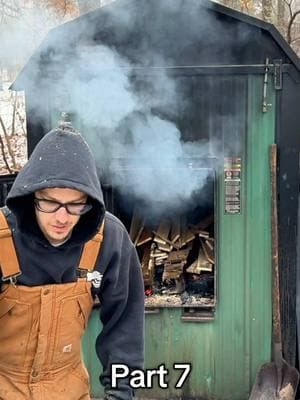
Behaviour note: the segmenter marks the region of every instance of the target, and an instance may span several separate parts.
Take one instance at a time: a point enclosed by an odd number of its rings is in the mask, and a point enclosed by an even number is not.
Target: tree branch
[[[21,123],[21,128],[24,136],[26,136],[26,132],[24,126],[24,117],[22,116],[18,110],[16,110],[16,112],[20,125]]]
[[[0,124],[1,126],[6,140],[8,152],[10,156],[13,163],[13,168],[16,168],[16,163],[14,155],[12,150],[10,141],[6,130],[5,125],[1,116],[0,117]]]
[[[291,2],[290,2],[286,0],[284,0],[284,2],[287,6],[289,13],[290,20],[292,18],[293,12],[292,14]]]
[[[293,39],[290,44],[293,44],[299,41],[300,41],[300,37],[296,37],[298,38]]]
[[[287,41],[290,45],[292,41],[292,39],[291,34],[292,36],[291,29],[292,31],[292,26],[296,18],[300,13],[300,10],[296,10],[298,11],[295,11],[290,20],[288,24],[287,33]]]
[[[13,5],[12,2],[7,0],[1,0],[0,3],[0,11],[1,19],[4,19],[4,17],[14,18],[22,16],[20,15],[22,14],[20,5],[16,5],[15,1]]]
[[[12,173],[12,170],[9,165],[8,162],[5,152],[5,148],[3,140],[1,134],[0,136],[0,143],[1,151],[3,158],[4,162],[9,173]]]

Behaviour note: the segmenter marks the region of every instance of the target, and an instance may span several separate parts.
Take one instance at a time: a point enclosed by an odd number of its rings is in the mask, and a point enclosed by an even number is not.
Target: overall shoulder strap
[[[78,270],[91,271],[94,269],[101,246],[103,239],[104,223],[104,219],[99,230],[94,237],[85,244],[82,253],[78,268]]]
[[[12,237],[12,233],[9,227],[5,216],[2,210],[0,208],[0,267],[2,274],[2,280],[4,281],[9,280],[13,281],[17,276],[21,274],[20,268],[15,248]]]

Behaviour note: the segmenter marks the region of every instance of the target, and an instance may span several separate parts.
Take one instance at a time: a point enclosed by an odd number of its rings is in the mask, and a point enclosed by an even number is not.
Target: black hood
[[[105,211],[102,192],[98,176],[94,158],[88,145],[81,135],[77,132],[67,129],[54,129],[45,135],[36,147],[27,163],[17,176],[15,181],[7,197],[6,202],[8,207],[16,217],[18,228],[21,232],[32,234],[41,238],[42,234],[36,222],[33,202],[34,192],[42,189],[55,187],[76,189],[87,194],[93,206],[92,210],[82,216],[73,231],[72,236],[68,242],[75,244],[85,242],[91,238],[99,227],[103,219]]]

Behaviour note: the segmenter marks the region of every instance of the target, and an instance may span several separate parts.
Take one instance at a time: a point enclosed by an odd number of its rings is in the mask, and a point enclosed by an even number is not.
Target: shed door
[[[217,221],[216,227],[218,267],[217,302],[213,320],[188,322],[182,320],[183,309],[165,307],[146,315],[146,368],[156,368],[163,363],[169,371],[167,390],[160,388],[156,379],[152,388],[137,391],[139,397],[160,399],[181,398],[232,400],[247,399],[257,370],[262,363],[270,360],[271,326],[271,268],[270,213],[269,146],[274,141],[274,96],[270,87],[268,103],[273,103],[267,113],[262,113],[263,79],[262,75],[237,75],[191,76],[177,77],[181,91],[176,112],[171,117],[178,125],[185,141],[208,140],[212,155],[218,159],[217,176],[217,203],[215,214]],[[241,158],[241,177],[240,213],[225,213],[224,157]],[[173,363],[189,363],[193,366],[190,376],[181,389],[174,388],[181,371],[174,371]],[[87,364],[92,374],[93,395],[98,396],[102,393],[97,379],[98,361],[86,351]],[[85,342],[97,334],[99,328],[94,311]],[[166,110],[158,110],[167,117]]]

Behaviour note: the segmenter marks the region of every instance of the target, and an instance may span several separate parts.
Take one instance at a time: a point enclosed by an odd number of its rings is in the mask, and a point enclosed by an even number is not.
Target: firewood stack
[[[212,216],[206,218],[195,225],[188,224],[185,216],[162,217],[155,229],[142,217],[141,211],[136,207],[133,213],[130,229],[130,235],[131,239],[137,248],[140,255],[145,286],[152,287],[154,283],[156,270],[164,268],[161,279],[161,285],[168,287],[172,282],[172,287],[169,291],[170,294],[181,293],[186,289],[186,280],[188,274],[194,280],[198,278],[202,271],[207,271],[212,272],[214,263],[214,240],[206,229],[214,222]]]

